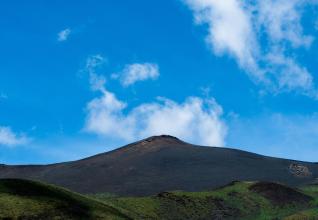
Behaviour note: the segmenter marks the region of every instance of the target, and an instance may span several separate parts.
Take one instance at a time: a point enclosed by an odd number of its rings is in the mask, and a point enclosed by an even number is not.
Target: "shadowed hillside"
[[[318,176],[318,164],[303,162],[267,157],[247,152],[227,148],[205,147],[188,144],[174,137],[164,135],[149,138],[112,151],[77,161],[57,164],[38,166],[0,166],[0,178],[25,178],[43,181],[65,187],[71,190],[82,193],[99,193],[106,192],[120,195],[139,196],[156,194],[163,191],[183,190],[188,191],[206,191],[227,184],[233,181],[270,181],[283,183],[292,186],[298,186],[316,181]]]
[[[55,186],[26,180],[10,179],[0,180],[0,219],[46,219],[44,220],[55,219],[129,219],[129,217],[112,207],[97,201]]]

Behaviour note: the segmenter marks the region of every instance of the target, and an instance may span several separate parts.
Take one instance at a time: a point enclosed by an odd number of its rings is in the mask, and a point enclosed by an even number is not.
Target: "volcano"
[[[97,193],[110,193],[125,196],[140,196],[153,195],[163,191],[183,190],[188,191],[202,191],[214,189],[235,181],[262,181],[282,183],[294,187],[317,182],[318,174],[318,163],[313,163],[269,157],[234,149],[214,147],[199,146],[187,143],[175,137],[164,135],[148,138],[125,146],[112,151],[96,155],[91,157],[76,161],[46,165],[0,165],[0,178],[18,178],[36,180],[61,186],[80,193],[90,194]]]

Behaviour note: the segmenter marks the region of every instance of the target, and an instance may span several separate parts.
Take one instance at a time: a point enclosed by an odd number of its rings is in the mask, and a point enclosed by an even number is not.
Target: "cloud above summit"
[[[151,79],[152,80],[156,80],[159,76],[160,74],[158,65],[153,63],[136,63],[132,64],[126,65],[124,69],[120,73],[111,75],[114,78],[119,78],[121,84],[125,87],[132,85],[139,81],[143,81]]]
[[[167,134],[175,136],[192,143],[214,146],[224,146],[224,142],[227,131],[227,127],[222,118],[222,107],[212,97],[204,98],[189,96],[184,102],[180,103],[164,97],[159,97],[153,101],[148,103],[142,103],[136,106],[129,106],[128,102],[119,99],[116,94],[108,90],[104,85],[105,81],[95,80],[103,78],[96,71],[102,63],[102,57],[98,56],[93,56],[88,58],[88,63],[93,63],[93,65],[88,65],[87,71],[90,76],[91,87],[93,82],[93,90],[98,91],[99,95],[88,103],[86,107],[86,119],[84,129],[87,132],[94,133],[106,137],[121,139],[127,141],[133,141],[155,135]],[[151,65],[150,69],[156,66],[158,65]]]

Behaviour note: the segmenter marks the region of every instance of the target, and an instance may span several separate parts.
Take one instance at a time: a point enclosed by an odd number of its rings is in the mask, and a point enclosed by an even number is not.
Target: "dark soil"
[[[257,193],[261,195],[267,199],[274,205],[280,206],[284,206],[294,204],[300,204],[307,205],[311,200],[312,202],[313,198],[309,196],[304,194],[296,189],[276,183],[263,182],[259,182],[254,184],[248,188],[252,191]]]
[[[157,195],[158,200],[159,199],[161,206],[159,215],[160,215],[162,219],[172,220],[185,219],[194,220],[217,219],[236,219],[240,216],[240,212],[238,209],[231,207],[225,203],[223,199],[211,197],[207,197],[204,199],[199,199],[183,195],[179,196],[168,192],[164,192]]]

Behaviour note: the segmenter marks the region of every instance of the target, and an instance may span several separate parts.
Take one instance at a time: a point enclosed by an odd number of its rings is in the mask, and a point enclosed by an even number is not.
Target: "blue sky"
[[[317,1],[313,0],[223,1],[212,0],[126,1],[122,0],[98,1],[21,1],[0,2],[0,61],[0,163],[16,164],[49,163],[77,159],[113,149],[117,147],[152,135],[171,134],[192,143],[211,146],[227,146],[272,156],[312,161],[317,161],[318,134],[317,45],[318,18]]]

